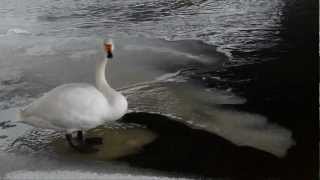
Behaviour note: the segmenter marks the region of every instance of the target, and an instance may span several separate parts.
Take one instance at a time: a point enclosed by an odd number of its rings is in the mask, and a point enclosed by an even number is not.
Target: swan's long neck
[[[115,90],[111,88],[106,79],[105,73],[106,69],[106,67],[108,59],[101,59],[97,61],[96,70],[96,85],[97,89],[101,91],[105,96],[105,97],[112,96],[110,95],[114,94]]]
[[[96,68],[96,86],[99,91],[103,93],[103,94],[107,100],[110,106],[108,110],[109,110],[109,116],[113,119],[118,119],[120,118],[126,113],[128,106],[126,98],[123,95],[112,88],[111,88],[106,79],[105,73],[106,71],[106,66],[109,59],[100,59],[102,60],[98,60]]]

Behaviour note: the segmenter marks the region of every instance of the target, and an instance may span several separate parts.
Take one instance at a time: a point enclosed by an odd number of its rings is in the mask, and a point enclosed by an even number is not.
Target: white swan
[[[127,111],[127,99],[119,92],[110,87],[105,78],[105,70],[107,62],[113,58],[113,43],[110,41],[104,43],[104,49],[106,53],[105,58],[97,61],[96,72],[96,87],[89,84],[81,83],[75,83],[62,85],[53,89],[37,100],[35,101],[24,109],[20,111],[20,117],[21,121],[36,127],[49,129],[62,130],[66,132],[66,137],[70,145],[76,149],[81,150],[80,146],[83,148],[88,139],[83,139],[82,131],[90,129],[102,124],[107,121],[113,121],[122,117]],[[72,143],[72,132],[78,132],[77,139],[79,144],[77,146]],[[99,139],[95,139],[96,144],[100,143]]]

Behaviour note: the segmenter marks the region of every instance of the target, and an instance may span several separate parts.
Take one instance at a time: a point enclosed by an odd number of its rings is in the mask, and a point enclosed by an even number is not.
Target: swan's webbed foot
[[[76,150],[82,153],[91,153],[96,152],[99,150],[97,149],[92,146],[102,144],[102,139],[98,140],[100,138],[94,138],[91,141],[92,138],[86,139],[84,137],[82,131],[78,131],[77,134],[76,141],[76,145],[73,141],[72,134],[66,134],[66,138],[70,146]]]

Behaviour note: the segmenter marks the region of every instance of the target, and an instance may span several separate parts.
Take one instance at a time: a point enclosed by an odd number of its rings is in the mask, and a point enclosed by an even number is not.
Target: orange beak
[[[110,53],[111,55],[112,51],[112,44],[110,43],[104,43],[104,48],[105,52],[109,54]]]

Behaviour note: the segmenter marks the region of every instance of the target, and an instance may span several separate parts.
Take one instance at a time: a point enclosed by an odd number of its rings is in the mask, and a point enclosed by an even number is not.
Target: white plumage
[[[60,86],[54,89],[47,93],[42,97],[30,105],[25,109],[21,111],[21,115],[26,123],[42,128],[61,129],[75,130],[88,129],[92,128],[104,122],[104,120],[108,120],[108,110],[110,110],[108,102],[101,92],[94,87],[88,84],[74,83],[76,84],[68,84]]]
[[[120,93],[110,87],[105,78],[105,69],[107,62],[112,57],[112,53],[110,58],[106,58],[101,60],[98,60],[96,72],[96,87],[89,84],[81,83],[75,83],[62,85],[53,89],[31,104],[24,109],[20,111],[20,117],[22,121],[33,126],[43,128],[50,129],[63,130],[68,133],[90,129],[102,124],[107,121],[113,121],[122,117],[127,112],[127,102],[125,97]],[[112,52],[112,45],[105,44],[105,49],[108,54]]]

